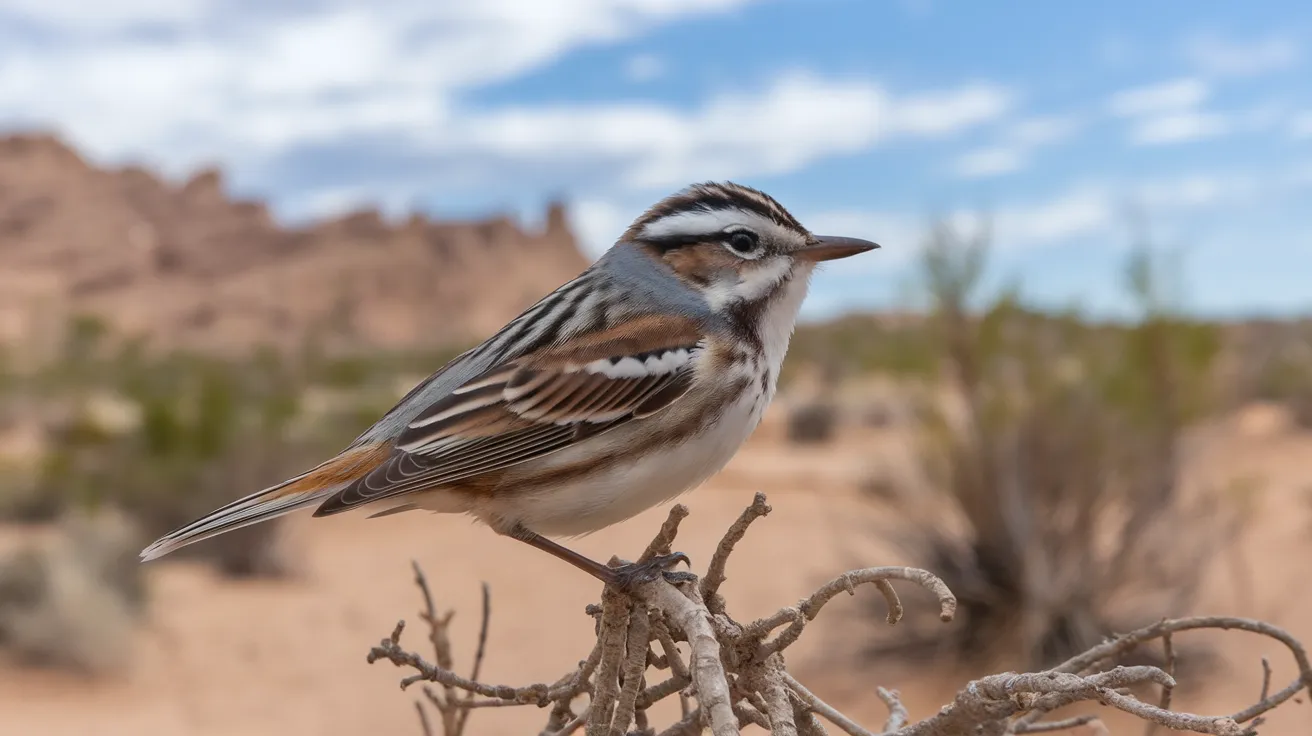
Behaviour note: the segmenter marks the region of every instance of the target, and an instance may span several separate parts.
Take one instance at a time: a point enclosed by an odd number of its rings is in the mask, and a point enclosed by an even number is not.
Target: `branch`
[[[726,579],[726,569],[729,556],[738,542],[742,539],[752,522],[767,515],[772,509],[766,502],[766,495],[759,492],[754,495],[753,503],[747,507],[731,526],[718,545],[701,584],[701,597],[709,603],[717,598],[719,588]],[[710,608],[716,613],[723,613],[723,604],[717,603]]]
[[[784,649],[798,639],[807,622],[813,620],[828,601],[844,591],[854,596],[856,585],[872,582],[885,597],[889,609],[888,624],[896,624],[902,619],[903,607],[889,580],[899,579],[917,583],[937,596],[940,606],[940,620],[950,622],[955,614],[957,601],[944,582],[927,571],[908,567],[879,567],[847,572],[832,580],[796,606],[785,607],[771,616],[754,622],[745,627],[744,634],[761,640],[775,629],[786,623],[791,624],[772,641],[762,643],[762,652],[766,654]]]
[[[483,617],[470,678],[451,672],[450,612],[438,616],[428,584],[417,565],[413,571],[425,605],[421,616],[429,626],[436,665],[400,646],[404,622],[369,653],[368,662],[386,660],[415,672],[400,680],[403,689],[416,682],[436,683],[442,690],[425,688],[425,695],[440,711],[444,736],[460,736],[472,709],[529,705],[551,708],[542,736],[569,736],[584,728],[589,736],[622,736],[630,733],[667,736],[695,736],[708,727],[713,736],[733,736],[746,724],[767,728],[772,736],[824,736],[820,717],[850,736],[950,736],[967,733],[995,736],[1054,732],[1097,721],[1095,714],[1043,721],[1044,715],[1078,702],[1091,701],[1132,714],[1151,726],[1218,736],[1252,736],[1261,715],[1312,687],[1312,672],[1304,647],[1284,630],[1261,622],[1231,617],[1201,617],[1162,621],[1103,643],[1049,671],[990,675],[970,683],[933,716],[913,724],[896,691],[872,688],[890,712],[881,732],[865,728],[816,695],[788,672],[784,652],[831,599],[864,584],[874,584],[888,602],[888,622],[895,625],[905,613],[892,580],[911,582],[935,595],[943,622],[952,620],[957,600],[941,579],[926,571],[907,567],[876,567],[851,571],[838,576],[795,605],[745,625],[734,622],[718,592],[731,554],[752,523],[770,513],[761,493],[721,538],[703,579],[685,573],[655,579],[629,590],[603,588],[600,605],[586,608],[598,638],[589,656],[556,682],[515,688],[478,681],[486,646],[491,601],[484,585]],[[1264,658],[1259,701],[1229,716],[1207,716],[1171,711],[1171,694],[1175,685],[1173,635],[1195,629],[1238,629],[1273,638],[1289,649],[1299,669],[1298,680],[1271,694],[1271,666]],[[1155,638],[1163,640],[1166,670],[1146,666],[1101,668]],[[670,552],[687,509],[677,504],[641,557],[642,561]],[[678,695],[682,718],[662,730],[648,727],[647,710],[659,701]],[[1128,695],[1127,687],[1156,683],[1163,692],[1155,705]],[[435,733],[421,702],[416,704],[425,736]],[[572,704],[580,695],[588,695],[589,706],[576,714]],[[648,686],[648,672],[668,670]],[[690,647],[686,659],[678,644]]]
[[[691,647],[691,655],[688,669],[692,686],[696,691],[700,710],[705,713],[714,736],[730,736],[737,733],[737,720],[733,715],[726,675],[720,656],[720,644],[716,637],[709,612],[702,600],[697,586],[687,583],[676,587],[661,578],[643,586],[637,593],[649,605],[661,611],[666,621],[682,634]]]

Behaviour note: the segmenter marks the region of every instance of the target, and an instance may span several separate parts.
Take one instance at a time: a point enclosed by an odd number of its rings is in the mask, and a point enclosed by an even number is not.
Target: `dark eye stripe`
[[[658,238],[646,238],[644,241],[664,251],[668,251],[688,246],[707,242],[715,239],[715,235],[678,234],[678,235],[667,236]]]

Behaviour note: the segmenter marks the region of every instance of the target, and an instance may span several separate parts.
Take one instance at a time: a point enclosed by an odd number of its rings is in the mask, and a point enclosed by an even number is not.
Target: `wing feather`
[[[315,513],[316,517],[335,513],[387,497],[449,485],[546,455],[637,418],[648,417],[671,404],[690,390],[695,360],[704,348],[704,336],[694,321],[677,317],[644,317],[604,330],[578,335],[557,345],[492,366],[434,402],[410,422],[396,439],[394,453],[377,467],[323,502]]]

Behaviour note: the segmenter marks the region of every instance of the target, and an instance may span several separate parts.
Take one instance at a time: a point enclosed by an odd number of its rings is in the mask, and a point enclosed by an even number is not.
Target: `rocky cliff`
[[[551,205],[543,231],[529,233],[505,217],[478,221],[439,221],[418,215],[394,224],[370,210],[302,227],[283,227],[261,203],[230,198],[218,170],[205,170],[177,185],[139,168],[110,170],[93,167],[63,142],[45,135],[0,137],[0,341],[29,343],[51,338],[72,315],[94,315],[121,333],[146,335],[153,344],[229,351],[257,344],[296,345],[313,330],[355,343],[394,347],[469,340],[483,336],[586,266],[560,205]]]

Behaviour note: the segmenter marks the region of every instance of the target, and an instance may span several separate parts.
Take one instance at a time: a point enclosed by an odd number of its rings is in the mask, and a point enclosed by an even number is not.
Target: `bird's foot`
[[[691,564],[688,556],[680,551],[655,557],[646,562],[621,564],[604,568],[605,572],[601,577],[605,584],[625,591],[630,591],[639,586],[653,581],[663,576],[668,582],[675,583],[695,581],[697,577],[690,572],[675,571],[669,570],[681,562]]]

